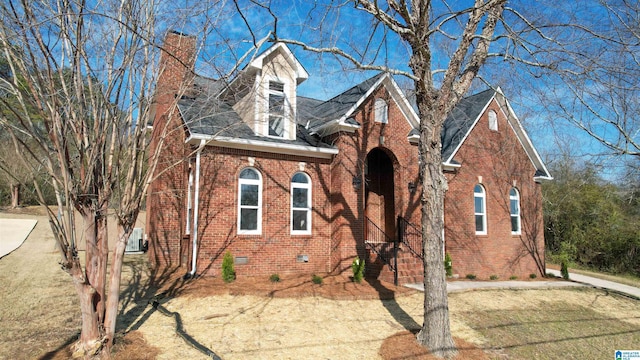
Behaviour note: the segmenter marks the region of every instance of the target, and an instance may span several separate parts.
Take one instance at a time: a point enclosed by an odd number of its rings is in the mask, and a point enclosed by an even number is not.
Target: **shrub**
[[[468,274],[467,273],[466,278],[470,280],[474,280],[476,279],[476,275],[474,274]]]
[[[234,265],[234,259],[230,251],[227,251],[223,257],[222,266],[222,277],[225,282],[229,283],[235,280],[236,276]]]
[[[312,282],[319,285],[323,283],[323,281],[322,277],[314,274],[312,277]]]
[[[274,274],[270,275],[269,279],[270,281],[276,283],[274,282],[279,282],[280,280],[280,278],[278,274]]]
[[[561,263],[561,274],[563,279],[568,280],[569,280],[569,276],[568,265],[567,266],[568,261],[566,259],[562,259],[564,260]]]
[[[496,275],[491,275],[490,278],[490,280],[497,280],[499,277]]]
[[[351,266],[353,274],[353,279],[356,283],[360,283],[362,280],[364,275],[365,261],[360,259],[357,256],[353,261]]]
[[[516,280],[518,277],[514,275],[513,275],[509,277],[509,280]]]
[[[534,273],[532,273],[529,275],[530,279],[536,279],[537,277],[538,276]]]
[[[450,255],[448,254],[450,253],[446,253],[445,256],[444,264],[446,273],[446,276],[450,277],[453,275],[452,270],[452,260]]]

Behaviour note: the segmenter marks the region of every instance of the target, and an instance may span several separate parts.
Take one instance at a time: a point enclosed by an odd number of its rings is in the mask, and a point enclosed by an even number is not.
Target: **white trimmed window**
[[[475,226],[476,234],[483,235],[487,234],[486,204],[486,194],[485,190],[483,186],[477,183],[474,188],[474,206]]]
[[[244,168],[239,175],[238,198],[238,233],[245,234],[261,234],[262,196],[262,181],[260,173],[256,169],[250,168]]]
[[[489,110],[488,114],[489,128],[490,130],[494,131],[498,131],[498,121],[496,112],[492,110]]]
[[[388,106],[386,101],[382,99],[378,98],[375,102],[374,108],[375,112],[375,122],[381,123],[385,124],[388,123]]]
[[[278,81],[272,80],[268,82],[267,100],[268,98],[268,122],[267,135],[277,137],[286,137],[288,127],[286,123],[285,105],[286,101],[285,92],[285,83]]]
[[[520,199],[518,190],[516,188],[512,188],[509,193],[510,205],[511,227],[511,234],[517,235],[521,233],[521,228],[520,205]]]
[[[311,182],[308,175],[299,171],[292,177],[291,184],[291,234],[311,234],[311,219],[312,213]]]

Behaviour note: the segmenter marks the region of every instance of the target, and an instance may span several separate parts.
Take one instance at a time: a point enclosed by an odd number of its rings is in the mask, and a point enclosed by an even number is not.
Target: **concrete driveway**
[[[506,288],[517,289],[540,288],[549,288],[577,286],[589,286],[614,291],[640,300],[640,288],[578,274],[570,273],[570,281],[457,281],[447,282],[447,292],[451,292],[464,291],[474,289],[487,289]],[[406,284],[405,286],[416,289],[420,291],[424,291],[424,287],[422,283],[417,284]],[[559,277],[562,275],[559,270],[547,269],[547,272]]]
[[[22,245],[22,244],[31,232],[37,223],[37,220],[29,219],[0,219],[0,258],[4,257]]]
[[[569,277],[570,281],[576,283],[603,289],[611,290],[631,296],[640,299],[640,288],[618,283],[611,281],[601,279],[579,274],[572,273],[570,269]],[[555,275],[559,277],[561,276],[560,271],[551,269],[547,269],[547,272]]]

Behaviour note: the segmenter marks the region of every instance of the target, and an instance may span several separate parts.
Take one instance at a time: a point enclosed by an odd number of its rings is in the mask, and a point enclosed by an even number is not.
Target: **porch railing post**
[[[395,264],[394,279],[394,285],[398,286],[398,274],[399,270],[398,265],[398,252],[399,244],[402,240],[403,233],[402,226],[403,228],[402,219],[399,215],[397,218],[397,227],[396,225],[397,232],[397,236],[394,242],[394,260]]]

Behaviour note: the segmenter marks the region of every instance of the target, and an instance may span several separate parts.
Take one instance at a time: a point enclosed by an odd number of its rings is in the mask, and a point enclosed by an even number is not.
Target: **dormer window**
[[[284,93],[285,83],[278,81],[269,81],[268,86],[268,135],[276,137],[285,137],[286,128],[285,119],[285,91]]]
[[[384,124],[388,123],[388,106],[386,101],[382,99],[378,98],[375,102],[374,108],[375,112],[375,122]]]

